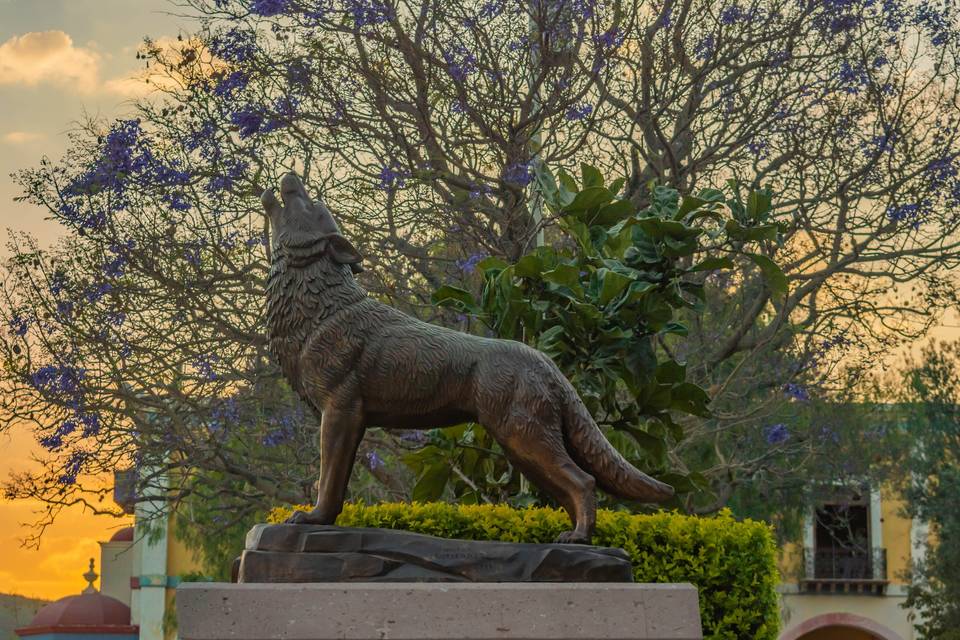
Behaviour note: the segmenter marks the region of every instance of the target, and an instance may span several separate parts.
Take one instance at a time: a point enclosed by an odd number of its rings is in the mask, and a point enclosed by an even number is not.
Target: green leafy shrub
[[[776,638],[779,625],[778,598],[774,588],[780,579],[775,564],[776,552],[770,527],[764,523],[748,520],[738,522],[726,511],[709,518],[680,515],[675,513],[633,514],[602,509],[598,513],[594,544],[624,549],[632,558],[635,582],[690,582],[698,588],[704,637],[708,639],[739,639],[763,640]],[[337,521],[337,525],[397,529],[450,538],[523,542],[552,542],[560,532],[569,527],[569,517],[561,509],[541,508],[516,509],[506,505],[460,505],[445,503],[387,503],[372,505],[347,503]],[[282,522],[292,511],[287,508],[278,508],[271,513],[270,522]]]

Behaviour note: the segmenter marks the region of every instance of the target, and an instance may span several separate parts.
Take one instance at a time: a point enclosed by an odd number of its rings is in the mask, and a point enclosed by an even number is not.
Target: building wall
[[[201,573],[203,568],[198,554],[186,546],[174,533],[176,526],[176,516],[171,516],[169,523],[169,534],[167,540],[167,571],[168,575],[175,578],[190,573]]]
[[[115,542],[100,542],[101,549],[100,572],[100,592],[114,598],[131,607],[131,588],[130,579],[133,574],[133,557],[136,551],[133,542],[119,541]]]
[[[805,543],[791,543],[783,545],[780,556],[781,586],[782,637],[791,637],[791,631],[808,621],[818,617],[833,614],[852,614],[871,620],[897,634],[904,640],[912,640],[917,637],[908,618],[910,611],[899,606],[906,600],[907,572],[911,559],[913,522],[899,513],[903,503],[889,491],[880,491],[879,496],[879,515],[871,514],[872,520],[880,526],[880,536],[873,541],[886,549],[887,573],[888,584],[884,595],[822,594],[801,593],[800,579],[803,574],[803,546],[811,546],[812,537],[808,531]],[[834,638],[857,640],[859,632],[863,638],[875,637],[855,629],[834,627],[829,629],[820,629],[804,636],[802,640],[827,640]]]
[[[900,512],[903,506],[903,502],[895,497],[884,493],[882,505],[883,531],[884,546],[887,550],[887,575],[892,585],[905,585],[909,583],[906,574],[909,568],[911,556],[911,533],[912,521],[902,516]]]
[[[905,600],[905,596],[867,596],[834,594],[830,595],[817,595],[794,593],[787,593],[781,595],[781,609],[783,624],[782,636],[806,621],[821,616],[838,613],[851,613],[873,621],[895,632],[904,640],[914,640],[916,636],[907,617],[907,611],[899,606]],[[822,636],[816,635],[807,635],[802,640],[813,640]],[[852,636],[837,636],[850,639],[856,638]]]
[[[840,626],[834,626],[815,630],[803,636],[804,640],[875,640],[875,636],[867,631]]]
[[[176,587],[183,575],[191,573],[202,573],[203,568],[198,555],[175,536],[175,529],[176,515],[169,517],[167,544],[167,587],[165,599],[165,615],[164,640],[175,640],[177,636],[177,627],[175,613],[175,597]]]

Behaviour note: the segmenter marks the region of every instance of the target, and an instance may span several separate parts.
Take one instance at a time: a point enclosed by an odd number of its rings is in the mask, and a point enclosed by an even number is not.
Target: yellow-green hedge
[[[775,588],[779,578],[775,563],[776,551],[769,525],[754,521],[737,521],[727,512],[708,518],[665,513],[639,515],[600,509],[593,544],[623,548],[632,558],[635,582],[689,582],[698,587],[704,638],[720,640],[775,640],[779,627],[778,599]],[[341,526],[389,528],[459,539],[529,542],[551,542],[571,524],[565,512],[549,508],[515,509],[505,505],[459,505],[443,503],[386,503],[377,505],[347,504],[336,523]],[[288,508],[278,508],[269,516],[272,522],[282,522],[292,512]]]

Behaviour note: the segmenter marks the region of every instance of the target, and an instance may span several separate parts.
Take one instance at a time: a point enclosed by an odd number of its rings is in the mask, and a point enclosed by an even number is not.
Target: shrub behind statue
[[[672,488],[635,469],[608,443],[576,392],[549,357],[519,342],[484,338],[425,323],[370,298],[353,277],[363,257],[341,233],[325,204],[310,200],[299,177],[289,173],[281,180],[281,202],[268,190],[261,199],[271,224],[273,261],[267,287],[267,315],[270,345],[291,385],[321,417],[320,443],[321,465],[316,508],[291,515],[291,523],[332,524],[341,510],[357,449],[367,426],[403,429],[450,426],[468,421],[479,422],[493,435],[514,464],[536,484],[556,498],[571,517],[575,528],[558,536],[560,542],[589,542],[596,522],[595,486],[622,498],[646,502],[661,502],[674,494]]]

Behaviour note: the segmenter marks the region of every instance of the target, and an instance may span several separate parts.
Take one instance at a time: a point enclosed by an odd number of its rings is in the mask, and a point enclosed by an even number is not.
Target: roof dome
[[[130,624],[131,618],[130,608],[119,600],[99,593],[92,585],[98,576],[93,570],[93,562],[91,558],[89,571],[84,576],[90,584],[81,594],[62,598],[41,608],[28,626],[14,630],[20,637],[40,634],[59,633],[86,634],[98,635],[107,634],[137,634],[137,627]]]
[[[129,526],[117,530],[112,536],[109,541],[114,542],[122,541],[127,542],[132,542],[134,538],[134,526]]]
[[[131,612],[128,606],[114,598],[95,592],[65,597],[41,608],[30,623],[29,627],[90,626],[116,625],[123,626],[130,625]]]

